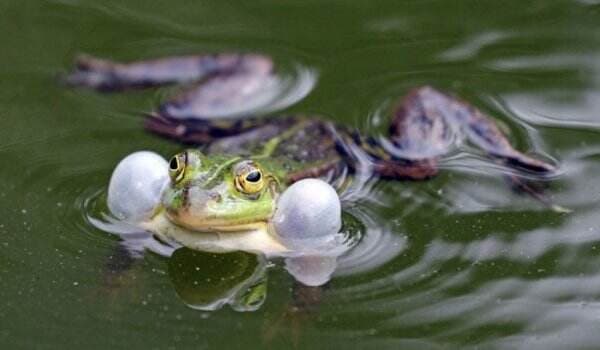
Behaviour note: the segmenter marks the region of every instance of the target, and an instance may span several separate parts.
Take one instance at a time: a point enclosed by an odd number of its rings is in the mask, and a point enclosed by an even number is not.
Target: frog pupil
[[[246,180],[250,182],[257,182],[261,179],[261,175],[260,172],[256,171],[253,171],[246,176]]]
[[[169,166],[171,170],[177,170],[178,168],[178,161],[176,157],[173,157],[170,162]]]

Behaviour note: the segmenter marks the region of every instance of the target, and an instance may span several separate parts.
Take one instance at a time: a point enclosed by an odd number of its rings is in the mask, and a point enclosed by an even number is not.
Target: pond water
[[[600,2],[593,0],[565,1],[286,1],[130,2],[59,0],[0,4],[0,114],[4,123],[0,131],[0,204],[0,344],[2,348],[234,348],[295,347],[304,348],[524,348],[533,349],[596,348],[600,342],[600,204],[600,31]],[[350,200],[353,213],[369,228],[355,257],[341,257],[331,283],[316,289],[300,287],[281,260],[265,261],[243,255],[235,257],[241,268],[219,271],[232,278],[253,277],[251,299],[268,291],[260,307],[225,306],[212,312],[188,306],[208,302],[195,294],[190,278],[196,271],[187,261],[218,261],[185,250],[170,258],[146,252],[116,276],[106,272],[121,263],[118,238],[91,224],[88,210],[105,191],[111,171],[120,159],[135,150],[149,149],[168,157],[182,147],[143,132],[142,116],[173,90],[161,89],[108,96],[63,88],[55,78],[69,69],[75,55],[82,52],[123,60],[182,54],[237,50],[262,52],[273,56],[289,74],[296,89],[268,109],[284,113],[310,113],[375,134],[386,132],[390,107],[413,86],[432,85],[466,99],[495,118],[517,148],[560,163],[560,173],[547,190],[552,202],[572,210],[561,214],[512,191],[495,169],[470,149],[457,149],[442,160],[442,174],[427,182],[376,182]],[[193,280],[213,278],[205,271]],[[267,272],[253,275],[257,266]]]

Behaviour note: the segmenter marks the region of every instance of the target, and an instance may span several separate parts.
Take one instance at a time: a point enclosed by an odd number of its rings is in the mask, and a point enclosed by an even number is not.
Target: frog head
[[[170,183],[164,192],[161,201],[167,215],[172,222],[180,226],[199,232],[226,232],[245,231],[267,223],[274,213],[276,200],[280,192],[280,184],[274,172],[254,160],[235,156],[207,156],[197,150],[186,150],[172,157],[168,164]]]

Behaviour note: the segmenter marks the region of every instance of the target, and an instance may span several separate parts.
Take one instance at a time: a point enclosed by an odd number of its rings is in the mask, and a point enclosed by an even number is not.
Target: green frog
[[[341,228],[341,208],[337,194],[332,187],[319,180],[306,179],[292,185],[287,176],[292,168],[301,164],[282,158],[272,158],[271,153],[267,152],[253,156],[207,155],[195,149],[188,149],[174,156],[168,163],[169,175],[166,186],[159,195],[160,200],[146,218],[136,221],[139,226],[153,233],[163,241],[174,242],[195,250],[215,252],[244,251],[268,255],[288,255],[293,253],[293,241],[284,238],[302,238],[313,242],[328,236],[332,238]],[[125,173],[127,185],[123,186],[128,196],[137,197],[131,190],[129,173]],[[115,173],[109,187],[109,203],[120,200],[110,198],[111,187],[119,174]],[[308,192],[318,193],[318,198],[304,198]],[[269,148],[274,146],[279,137],[271,139]],[[295,216],[312,216],[298,221]],[[116,214],[120,210],[111,210]]]
[[[514,149],[494,121],[469,103],[429,86],[413,88],[394,109],[387,136],[375,137],[317,116],[297,115],[257,117],[245,113],[258,105],[271,103],[269,89],[276,86],[279,76],[272,59],[264,55],[248,53],[217,54],[174,57],[127,63],[120,63],[88,56],[78,57],[74,69],[64,78],[67,85],[111,92],[172,84],[184,85],[182,91],[145,116],[145,128],[151,132],[189,147],[166,162],[156,155],[142,155],[143,163],[131,162],[121,177],[123,184],[113,197],[116,216],[131,216],[126,202],[134,202],[144,215],[135,224],[172,246],[184,246],[192,250],[180,254],[191,267],[193,259],[209,259],[191,252],[228,253],[243,251],[264,255],[286,256],[290,265],[287,270],[298,272],[297,280],[308,286],[318,286],[327,282],[335,267],[335,257],[346,251],[348,246],[325,245],[325,249],[305,252],[303,258],[289,242],[299,237],[307,241],[322,239],[312,231],[343,232],[340,206],[334,191],[341,192],[350,187],[355,178],[380,178],[388,180],[426,180],[438,174],[438,161],[459,142],[467,141],[496,163],[508,169],[505,176],[513,188],[556,210],[562,210],[547,199],[537,182],[549,179],[556,173],[556,166]],[[209,309],[227,302],[241,309],[250,309],[264,300],[264,263],[256,263],[260,268],[245,275],[235,287],[226,287],[225,292],[205,291],[193,304],[200,308]],[[192,299],[196,287],[184,284],[181,293]],[[132,198],[131,192],[139,183],[150,184],[137,192],[138,198]],[[220,266],[224,255],[209,255]],[[321,179],[321,184],[304,182],[315,178]],[[252,301],[240,304],[239,299],[243,297]],[[177,280],[196,280],[187,275]],[[322,268],[317,273],[306,266]]]
[[[506,176],[515,189],[525,193],[556,209],[530,180],[548,178],[555,173],[556,167],[548,162],[534,158],[514,149],[492,119],[468,103],[428,86],[415,88],[402,99],[393,114],[388,137],[373,137],[316,116],[295,116],[257,117],[244,115],[245,106],[252,106],[265,99],[278,77],[272,58],[259,54],[219,54],[172,57],[128,63],[121,63],[85,56],[78,57],[74,70],[64,79],[67,84],[108,92],[170,84],[185,84],[183,91],[160,105],[157,110],[146,115],[145,126],[149,131],[193,148],[173,157],[168,164],[170,183],[161,198],[161,207],[144,227],[192,248],[202,248],[192,243],[194,232],[221,234],[221,238],[238,234],[268,231],[268,224],[275,211],[277,197],[291,184],[307,178],[321,178],[342,190],[356,174],[395,180],[425,180],[438,174],[437,161],[459,141],[466,140],[496,162],[511,169]],[[286,250],[275,242],[268,242],[269,249]]]

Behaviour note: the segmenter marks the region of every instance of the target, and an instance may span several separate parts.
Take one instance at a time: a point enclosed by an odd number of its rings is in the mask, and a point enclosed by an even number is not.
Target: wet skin
[[[175,223],[191,230],[203,232],[236,232],[248,230],[268,222],[275,208],[275,200],[282,189],[276,174],[276,166],[265,161],[271,167],[266,167],[258,163],[256,159],[249,157],[206,156],[197,150],[187,150],[173,157],[169,164],[171,182],[165,191],[162,200],[162,205],[169,219]]]
[[[465,139],[496,162],[513,170],[506,176],[514,188],[530,195],[547,205],[551,205],[538,187],[526,179],[545,179],[555,172],[555,166],[516,151],[492,120],[470,104],[430,87],[415,88],[402,99],[395,110],[387,138],[375,138],[316,117],[290,116],[265,118],[247,117],[232,119],[220,118],[224,111],[242,107],[260,95],[261,88],[277,77],[273,62],[269,57],[253,54],[218,54],[166,58],[125,64],[84,56],[78,57],[74,70],[64,79],[70,86],[80,86],[108,92],[170,84],[186,84],[184,91],[164,103],[146,118],[145,127],[153,133],[202,150],[207,163],[235,161],[227,167],[256,157],[278,161],[265,171],[282,187],[306,177],[322,177],[331,181],[343,175],[364,171],[381,178],[401,180],[425,180],[437,174],[438,159],[450,150],[458,140]],[[212,195],[220,198],[223,208],[233,203],[230,214],[215,208],[216,200],[212,199],[214,211],[209,213],[198,208],[186,211],[181,208],[183,192],[197,192],[198,198],[210,196],[201,181],[191,181],[191,176],[186,177],[186,186],[179,185],[179,196],[173,188],[165,204],[173,221],[188,227],[206,229],[213,225],[219,228],[247,221],[245,216],[261,221],[269,210],[268,200],[273,200],[277,186],[265,186],[269,189],[249,202],[232,183],[231,170],[217,167],[222,174],[214,175],[223,178],[222,188],[213,190]],[[205,219],[211,217],[206,227],[193,217]],[[195,176],[207,176],[199,169],[194,169]],[[249,203],[256,206],[256,210],[250,210],[245,206]],[[269,198],[261,200],[266,193]]]

